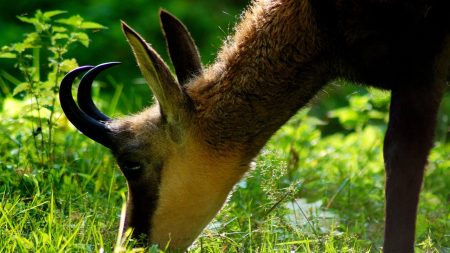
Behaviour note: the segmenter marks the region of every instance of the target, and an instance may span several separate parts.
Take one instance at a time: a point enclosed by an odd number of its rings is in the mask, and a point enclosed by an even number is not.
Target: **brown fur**
[[[304,1],[258,1],[245,14],[242,21],[236,29],[235,35],[227,41],[219,54],[217,61],[211,67],[206,70],[204,75],[190,83],[187,88],[187,92],[194,102],[197,120],[195,130],[207,136],[204,137],[211,147],[226,152],[238,152],[246,162],[253,158],[271,135],[294,113],[312,97],[325,82],[324,70],[327,63],[320,59],[320,37],[314,23],[314,18],[311,13],[311,7]],[[301,30],[302,36],[297,36]]]

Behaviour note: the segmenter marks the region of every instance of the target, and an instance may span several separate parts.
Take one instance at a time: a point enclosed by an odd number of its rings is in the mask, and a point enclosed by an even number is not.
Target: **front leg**
[[[402,86],[409,89],[393,89],[390,110],[390,120],[384,143],[384,155],[386,171],[386,213],[384,245],[383,249],[385,253],[403,253],[414,252],[415,227],[417,208],[422,181],[428,155],[432,146],[437,113],[445,85],[444,80],[439,83],[435,82],[433,86],[413,88],[409,86]]]

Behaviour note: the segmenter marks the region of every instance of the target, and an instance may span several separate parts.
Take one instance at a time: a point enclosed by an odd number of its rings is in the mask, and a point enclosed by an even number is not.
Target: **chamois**
[[[125,227],[133,227],[135,235],[144,234],[150,243],[165,245],[170,241],[170,248],[184,250],[189,246],[220,209],[235,184],[247,171],[250,163],[265,144],[269,137],[331,80],[341,78],[392,91],[390,118],[384,144],[384,155],[386,171],[386,209],[384,252],[414,252],[415,222],[420,189],[429,151],[432,147],[436,116],[446,86],[450,63],[450,1],[446,0],[334,0],[254,0],[244,13],[232,36],[226,40],[215,62],[207,68],[203,68],[196,46],[185,26],[176,18],[164,10],[160,11],[160,18],[168,49],[176,74],[176,79],[161,58],[141,36],[123,22],[122,28],[136,58],[139,67],[158,103],[138,114],[118,119],[111,119],[99,111],[92,101],[90,89],[96,74],[116,63],[80,67],[67,74],[61,83],[60,96],[61,105],[68,119],[85,135],[111,149],[128,183],[128,193]],[[86,71],[79,85],[77,106],[71,94],[71,88],[75,78]]]

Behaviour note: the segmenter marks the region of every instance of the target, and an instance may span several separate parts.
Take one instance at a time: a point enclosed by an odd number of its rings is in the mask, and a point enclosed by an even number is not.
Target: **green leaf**
[[[369,102],[369,97],[367,96],[359,96],[355,95],[351,97],[350,98],[350,107],[358,111],[361,111],[370,110],[372,106],[371,105]]]
[[[75,32],[77,33],[72,33],[71,35],[75,40],[79,42],[86,47],[90,46],[89,45],[89,38],[87,34],[82,32]]]
[[[78,64],[75,58],[71,58],[73,59],[67,59],[63,61],[60,65],[60,67],[61,71],[66,73],[78,67]]]
[[[368,112],[369,118],[374,119],[384,119],[387,114],[376,110],[372,110]]]
[[[28,90],[30,88],[29,83],[21,83],[17,86],[16,86],[13,92],[13,96],[14,96],[21,92]]]
[[[45,18],[40,10],[38,10],[33,18],[29,18],[24,16],[17,16],[17,18],[23,22],[32,24],[34,25],[37,32],[41,32],[49,29],[50,28],[50,24],[46,23],[46,19]]]
[[[43,14],[44,18],[48,18],[49,19],[54,16],[62,14],[67,13],[67,11],[59,10],[54,10],[52,11],[44,12]]]
[[[39,45],[41,39],[38,33],[34,32],[27,34],[25,39],[23,43],[28,47],[35,47]]]
[[[80,27],[83,22],[84,19],[79,15],[75,15],[65,19],[59,19],[55,21],[55,22],[71,26],[78,27],[76,28]]]
[[[328,116],[332,118],[337,118],[342,125],[346,128],[351,128],[355,127],[360,117],[364,116],[360,114],[352,109],[345,107],[344,108],[340,108],[335,110],[329,111]]]
[[[39,21],[35,18],[30,18],[23,16],[17,16],[18,19],[23,22],[33,24],[39,23]]]
[[[23,43],[15,43],[15,45],[14,43],[12,47],[13,49],[13,50],[19,53],[21,53],[25,51],[25,50],[30,47],[28,47]]]
[[[0,58],[17,58],[16,54],[8,52],[0,52]]]
[[[69,38],[68,34],[62,33],[57,33],[51,37],[52,41],[54,41],[62,39],[67,39]]]
[[[46,31],[50,29],[51,25],[46,23],[37,23],[35,26],[36,30],[39,32],[41,32]]]
[[[305,123],[307,123],[309,125],[318,126],[322,125],[326,125],[326,122],[318,118],[310,116],[306,118]]]
[[[82,22],[81,26],[79,27],[82,29],[106,29],[106,27],[98,23],[92,22]]]
[[[63,55],[68,51],[66,47],[54,46],[56,47],[50,47],[47,49],[56,55]],[[49,58],[49,62],[52,63],[54,63],[54,59],[53,58]]]
[[[67,31],[67,28],[66,28],[62,26],[52,26],[52,28],[53,32],[58,33],[63,33]]]

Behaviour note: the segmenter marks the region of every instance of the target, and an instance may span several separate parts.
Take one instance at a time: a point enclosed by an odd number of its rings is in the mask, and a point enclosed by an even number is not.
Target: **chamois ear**
[[[202,69],[201,61],[199,53],[194,41],[186,27],[174,16],[161,8],[160,13],[160,18],[163,31],[166,41],[170,57],[175,68],[175,70],[178,80],[181,85],[185,85],[192,77],[201,73]]]
[[[179,110],[184,107],[184,103],[186,103],[186,96],[180,85],[178,83],[174,78],[166,64],[151,46],[136,32],[125,23],[122,21],[122,29],[133,51],[140,69],[149,86],[160,105],[162,115],[165,117],[168,122],[178,122],[180,115]]]

